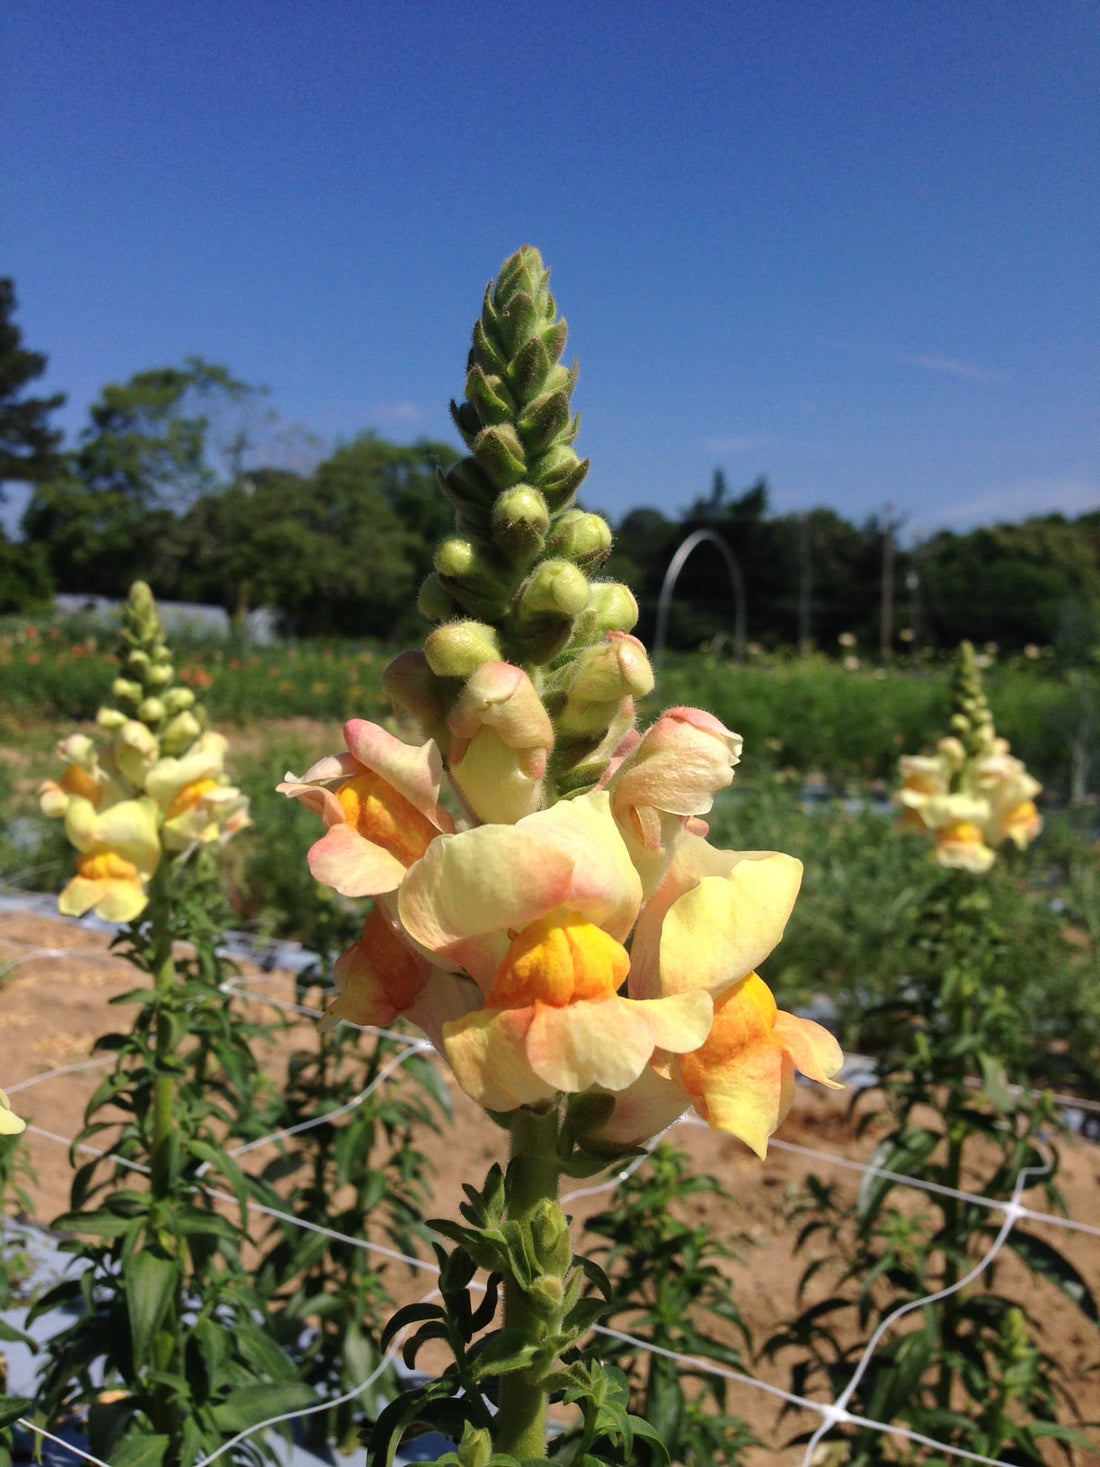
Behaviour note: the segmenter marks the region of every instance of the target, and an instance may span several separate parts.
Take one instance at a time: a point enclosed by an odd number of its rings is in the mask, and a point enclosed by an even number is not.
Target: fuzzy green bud
[[[125,678],[119,677],[113,680],[111,689],[113,697],[121,704],[135,706],[143,700],[144,690],[141,684]]]
[[[464,1426],[463,1435],[458,1452],[458,1460],[462,1467],[488,1467],[492,1456],[492,1440],[489,1431],[483,1428],[476,1429],[468,1422]]]
[[[600,515],[573,509],[562,515],[556,523],[547,543],[547,553],[572,561],[588,573],[596,570],[608,556],[612,543],[612,535],[609,525]]]
[[[149,670],[145,680],[146,686],[155,689],[165,689],[173,682],[175,675],[174,669],[169,662],[159,662]]]
[[[151,696],[144,699],[137,710],[138,718],[149,727],[162,723],[166,715],[166,709],[164,704],[159,698]]]
[[[113,732],[123,726],[128,720],[126,714],[117,709],[104,706],[97,711],[96,722],[99,727],[109,732]]]
[[[125,656],[124,665],[125,672],[132,678],[144,682],[152,665],[149,655],[141,649],[133,649]]]
[[[426,619],[436,622],[445,621],[456,613],[456,604],[450,593],[440,580],[437,574],[433,573],[422,584],[417,601],[418,610]]]
[[[600,633],[616,631],[630,632],[637,623],[639,612],[637,602],[629,588],[618,582],[595,582],[590,587],[589,610],[595,619],[595,623]]]
[[[526,457],[520,440],[514,428],[509,424],[485,428],[472,443],[472,452],[479,466],[498,491],[506,490],[521,482],[526,475]]]
[[[165,754],[176,757],[183,753],[202,734],[202,725],[197,717],[189,710],[183,710],[170,719],[160,736],[161,748]]]
[[[588,460],[581,461],[568,443],[560,443],[532,460],[528,467],[527,480],[540,489],[546,497],[552,511],[557,511],[567,506],[572,500],[587,474]]]
[[[473,620],[448,623],[432,632],[425,641],[424,652],[432,672],[438,676],[467,678],[485,662],[501,660],[501,651],[496,632],[492,626]]]
[[[544,497],[538,490],[528,485],[518,485],[498,496],[491,513],[491,527],[494,542],[508,560],[522,565],[534,558],[542,547],[550,522],[549,511]]]
[[[558,437],[570,427],[569,394],[565,389],[543,394],[530,405],[517,425],[519,436],[528,455],[538,455],[547,451]]]
[[[536,1277],[526,1290],[527,1297],[536,1312],[544,1319],[552,1319],[561,1309],[564,1297],[564,1288],[560,1279],[550,1274],[544,1274]]]
[[[572,1259],[572,1247],[568,1222],[559,1204],[547,1198],[542,1198],[535,1206],[529,1220],[530,1232],[534,1256],[539,1266],[545,1273],[555,1275],[557,1279],[563,1277]]]
[[[182,687],[173,687],[165,693],[162,700],[167,714],[170,716],[192,707],[195,702],[195,694],[190,688]]]
[[[589,583],[583,572],[570,562],[562,560],[546,560],[536,567],[521,591],[519,608],[521,619],[527,620],[546,614],[572,618],[578,616],[588,603]]]

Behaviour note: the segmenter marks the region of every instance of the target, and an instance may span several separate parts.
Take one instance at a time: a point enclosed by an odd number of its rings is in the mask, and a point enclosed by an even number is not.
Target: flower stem
[[[508,1212],[510,1220],[523,1226],[530,1223],[539,1205],[548,1202],[556,1204],[560,1174],[557,1147],[559,1113],[555,1109],[542,1113],[526,1107],[513,1112],[511,1124],[511,1162],[508,1175]],[[543,1382],[548,1366],[541,1361],[531,1368],[502,1376],[500,1406],[494,1429],[494,1449],[521,1458],[544,1459],[546,1451],[547,1395]],[[504,1329],[520,1331],[529,1341],[540,1342],[560,1328],[560,1317],[548,1317],[514,1277],[504,1279]]]
[[[176,975],[172,950],[170,901],[168,864],[162,862],[150,886],[151,964],[156,1012],[154,1042],[153,1118],[150,1155],[150,1187],[155,1202],[167,1205],[173,1184],[171,1159],[176,1083],[173,1061],[174,1039],[170,1002]],[[157,1373],[162,1377],[173,1373],[181,1351],[179,1283],[178,1277],[175,1294],[168,1308],[155,1347]],[[182,1421],[179,1405],[171,1391],[163,1385],[153,1385],[150,1413],[155,1430],[168,1436],[172,1444],[166,1462],[175,1462]]]

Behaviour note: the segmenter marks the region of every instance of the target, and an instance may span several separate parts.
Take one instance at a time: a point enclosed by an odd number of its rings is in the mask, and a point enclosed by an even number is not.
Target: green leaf
[[[245,1431],[267,1420],[286,1413],[299,1411],[316,1403],[317,1397],[313,1389],[301,1382],[259,1383],[239,1387],[214,1407],[211,1414],[217,1428],[228,1435]]]
[[[143,1436],[125,1439],[112,1450],[112,1467],[162,1467],[172,1440],[166,1436]]]
[[[139,1367],[150,1361],[153,1339],[168,1315],[181,1273],[179,1263],[143,1250],[135,1256],[123,1272],[123,1284],[129,1318],[135,1367]]]
[[[530,1365],[538,1353],[539,1347],[530,1341],[524,1331],[505,1329],[492,1337],[470,1357],[471,1371],[475,1379],[514,1372]]]
[[[28,1398],[17,1396],[0,1395],[0,1428],[6,1427],[19,1418],[25,1416],[34,1409],[34,1403]]]

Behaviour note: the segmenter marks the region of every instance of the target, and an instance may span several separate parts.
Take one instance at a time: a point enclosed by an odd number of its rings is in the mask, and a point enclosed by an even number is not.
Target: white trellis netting
[[[597,1325],[596,1332],[618,1339],[638,1349],[663,1355],[688,1367],[754,1389],[819,1417],[819,1424],[804,1448],[802,1463],[809,1467],[815,1448],[836,1424],[850,1423],[876,1430],[887,1436],[932,1449],[959,1460],[1009,1467],[999,1459],[975,1454],[887,1422],[879,1422],[850,1412],[847,1407],[886,1332],[901,1318],[968,1286],[993,1263],[1017,1221],[1024,1218],[1100,1239],[1100,1226],[1029,1208],[1021,1202],[1022,1195],[1042,1177],[1044,1168],[1022,1171],[1008,1202],[913,1179],[834,1154],[773,1138],[771,1145],[820,1164],[884,1176],[906,1186],[954,1197],[1002,1214],[1002,1224],[988,1249],[966,1276],[950,1288],[901,1305],[886,1317],[869,1338],[842,1392],[832,1401],[814,1400],[710,1361],[661,1350],[626,1333]],[[402,1046],[386,1063],[372,1083],[342,1109],[237,1147],[231,1154],[239,1157],[283,1137],[328,1122],[362,1104],[378,1087],[388,1082],[412,1055],[432,1050],[425,1040],[385,1030],[367,1030],[396,1041]],[[255,1212],[314,1231],[423,1272],[426,1278],[436,1275],[435,1265],[367,1240],[338,1233],[272,1208],[250,1203]],[[118,962],[111,954],[80,948],[26,945],[0,935],[7,952],[0,952],[0,969],[7,970],[37,959],[64,958]],[[313,1020],[319,1012],[264,992],[265,978],[232,978],[223,986],[228,991]],[[57,1067],[5,1087],[11,1098],[98,1064],[110,1063],[109,1055]],[[269,1419],[229,1441],[194,1465],[207,1467],[224,1458],[243,1438],[336,1404],[328,1400],[311,1409]],[[645,1158],[640,1158],[604,1181],[568,1192],[564,1202],[609,1192]],[[24,1420],[20,1423],[32,1433],[58,1444],[76,1461],[111,1467],[100,1459]],[[389,1362],[399,1357],[402,1341],[399,1337],[374,1372],[340,1400],[350,1400],[368,1391]],[[72,1139],[33,1125],[28,1130],[50,1142],[70,1147]],[[702,1125],[693,1116],[676,1125]],[[431,1287],[423,1297],[430,1300],[437,1291]],[[124,1161],[124,1165],[144,1171],[138,1164]],[[104,1154],[84,1145],[88,1154]]]

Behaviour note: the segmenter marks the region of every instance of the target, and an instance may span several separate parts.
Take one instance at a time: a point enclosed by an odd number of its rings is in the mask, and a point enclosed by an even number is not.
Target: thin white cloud
[[[914,354],[900,358],[904,364],[914,366],[926,371],[955,377],[961,380],[980,385],[986,385],[1005,380],[1004,372],[991,369],[953,357],[930,354]]]
[[[370,416],[379,423],[391,425],[412,424],[422,421],[425,415],[417,405],[410,401],[400,401],[395,403],[375,405]]]
[[[1072,518],[1100,508],[1100,480],[1040,478],[989,489],[969,499],[958,501],[937,514],[937,526],[958,530],[1001,522],[1013,522],[1028,518],[1060,513]]]

